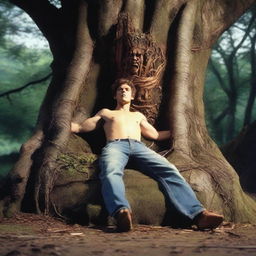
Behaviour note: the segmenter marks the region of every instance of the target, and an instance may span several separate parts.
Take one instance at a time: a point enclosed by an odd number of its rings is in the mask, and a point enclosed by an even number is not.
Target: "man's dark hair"
[[[116,94],[117,89],[123,84],[126,84],[131,87],[132,92],[132,96],[135,97],[136,91],[136,89],[132,81],[128,79],[124,78],[120,78],[116,80],[115,81],[112,86],[112,93],[114,97]]]

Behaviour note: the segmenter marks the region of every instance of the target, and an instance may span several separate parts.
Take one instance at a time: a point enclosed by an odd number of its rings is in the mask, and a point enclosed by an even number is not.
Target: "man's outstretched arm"
[[[169,139],[171,135],[170,131],[158,131],[149,123],[148,122],[144,116],[143,118],[140,125],[141,127],[141,132],[143,136],[149,139],[156,140],[164,140]]]
[[[94,130],[98,127],[97,126],[102,118],[101,113],[102,115],[103,109],[96,114],[96,115],[85,120],[80,124],[78,123],[71,122],[71,132],[79,133],[82,132],[89,132]]]

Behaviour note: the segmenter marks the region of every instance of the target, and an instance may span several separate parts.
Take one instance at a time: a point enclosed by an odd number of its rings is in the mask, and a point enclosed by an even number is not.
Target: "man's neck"
[[[123,105],[121,104],[117,104],[117,105],[115,109],[116,110],[124,111],[129,112],[130,112],[130,103],[128,103]]]

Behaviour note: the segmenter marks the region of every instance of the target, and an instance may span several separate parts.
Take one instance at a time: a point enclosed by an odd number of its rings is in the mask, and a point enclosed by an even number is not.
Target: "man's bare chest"
[[[140,118],[134,113],[112,113],[104,118],[106,126],[123,126],[129,128],[127,127],[138,126],[140,123]]]

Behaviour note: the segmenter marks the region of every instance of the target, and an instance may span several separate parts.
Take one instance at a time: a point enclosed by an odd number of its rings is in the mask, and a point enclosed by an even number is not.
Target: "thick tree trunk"
[[[173,151],[167,158],[176,164],[196,192],[199,198],[206,207],[224,213],[226,220],[256,223],[256,203],[242,192],[237,175],[208,135],[204,119],[203,92],[205,72],[212,45],[221,33],[255,1],[233,1],[231,5],[228,1],[201,1],[197,0],[183,1],[160,0],[155,2],[147,1],[111,1],[75,1],[79,15],[72,13],[71,25],[69,36],[76,35],[75,42],[67,43],[69,47],[69,54],[73,56],[71,62],[66,58],[68,65],[65,76],[57,74],[56,63],[60,63],[57,38],[51,36],[51,31],[45,29],[55,57],[54,74],[60,78],[50,87],[46,100],[51,102],[49,109],[50,117],[44,124],[40,157],[34,160],[35,179],[29,182],[35,190],[36,211],[44,210],[47,214],[54,210],[57,214],[71,217],[78,216],[82,213],[88,217],[86,222],[106,215],[103,209],[96,169],[94,165],[95,155],[90,152],[90,148],[96,153],[100,152],[100,143],[104,143],[104,137],[97,133],[84,136],[90,145],[84,144],[78,137],[70,136],[69,130],[72,116],[78,121],[103,107],[109,107],[113,104],[110,92],[111,83],[115,80],[117,68],[114,64],[115,31],[119,13],[123,11],[127,13],[134,26],[134,33],[148,42],[146,37],[140,33],[150,31],[154,40],[161,46],[167,58],[167,63],[161,83],[163,95],[156,125],[160,127],[171,127],[173,140],[171,145],[158,145],[159,150],[173,147]],[[127,193],[132,205],[135,218],[139,223],[162,223],[165,215],[165,207],[163,195],[155,188],[157,184],[140,174],[130,171],[126,175]],[[62,15],[68,15],[67,2],[63,0],[63,7],[58,13],[58,19],[64,21]],[[22,0],[18,5],[29,11],[34,11],[26,7],[31,0]],[[19,183],[21,187],[20,199],[27,183],[25,178],[23,183]],[[37,19],[38,25],[44,28],[42,19]],[[29,164],[25,172],[29,175]],[[20,172],[16,167],[12,173]],[[142,183],[146,188],[141,191]],[[34,150],[25,153],[31,155]],[[21,154],[20,162],[24,161]],[[151,211],[156,214],[146,214]]]
[[[177,58],[176,73],[171,92],[170,109],[174,138],[174,153],[170,156],[170,160],[176,163],[180,170],[187,178],[192,186],[198,193],[199,198],[204,202],[205,206],[211,209],[222,211],[227,219],[235,221],[247,221],[252,217],[255,210],[249,211],[244,215],[246,208],[243,202],[245,198],[239,184],[238,178],[215,144],[209,137],[206,128],[204,118],[204,110],[202,102],[202,95],[204,83],[204,76],[208,60],[210,54],[210,50],[206,48],[201,49],[195,46],[198,44],[197,37],[200,31],[197,31],[195,36],[194,24],[193,20],[197,19],[196,10],[197,6],[190,2],[191,6],[187,5],[183,12],[183,16],[181,19],[178,47],[177,52],[181,55]],[[203,181],[208,180],[207,184],[212,185],[205,190],[205,185]],[[229,189],[226,188],[229,183]],[[233,181],[230,182],[231,176]],[[207,193],[211,194],[210,198]],[[191,28],[186,24],[190,24]]]
[[[45,212],[49,214],[49,195],[54,185],[56,177],[55,172],[56,172],[55,163],[58,153],[66,144],[70,130],[70,123],[75,106],[75,102],[87,75],[89,71],[93,49],[93,45],[87,25],[87,18],[88,6],[82,0],[79,6],[76,45],[73,58],[67,71],[67,75],[61,91],[54,103],[52,111],[53,115],[51,121],[44,146],[43,161],[38,171],[39,174],[38,179],[36,184],[35,199],[37,203],[37,211],[40,212],[39,199],[39,191],[42,186],[45,192],[44,203]]]

